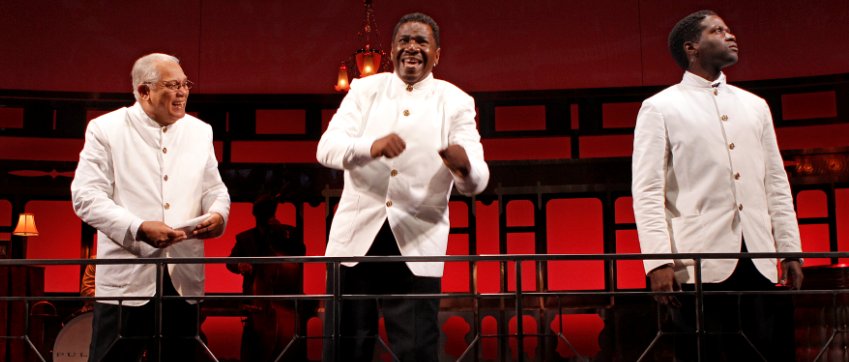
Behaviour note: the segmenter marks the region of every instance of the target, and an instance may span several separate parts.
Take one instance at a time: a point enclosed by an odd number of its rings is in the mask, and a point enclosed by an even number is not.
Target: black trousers
[[[162,331],[161,349],[155,338],[156,302],[152,300],[141,306],[123,306],[100,303],[94,303],[92,339],[90,347],[89,360],[94,362],[107,361],[139,361],[147,351],[147,361],[197,361],[196,354],[199,343],[196,339],[199,335],[198,304],[190,304],[183,300],[163,300]],[[178,295],[166,271],[163,280],[164,295]]]
[[[701,361],[795,361],[795,352],[792,299],[789,295],[752,295],[705,295],[703,308],[705,336],[701,347],[702,353]],[[675,337],[675,358],[680,361],[696,361],[698,356],[695,333],[696,321],[695,296],[686,296],[681,299],[681,309],[672,309],[672,320],[680,334]],[[703,283],[703,291],[775,291],[777,287],[757,270],[751,259],[740,259],[732,275],[725,281],[718,283]],[[686,291],[694,291],[694,284],[683,284],[682,289]],[[742,252],[746,252],[744,244]]]
[[[387,298],[385,299],[344,299],[341,304],[341,339],[337,345],[325,350],[325,360],[346,361],[372,361],[378,334],[379,312],[382,312],[392,353],[401,361],[438,361],[438,351],[439,331],[438,324],[439,298]],[[404,262],[381,263],[366,263],[362,262],[353,267],[341,267],[341,286],[343,294],[397,294],[418,293],[425,294],[441,292],[441,279],[432,277],[420,277],[413,275]],[[388,223],[384,223],[367,255],[400,255],[397,245]],[[325,331],[332,331],[332,308],[327,308]],[[331,278],[327,278],[331,286]],[[326,348],[331,343],[325,343]]]

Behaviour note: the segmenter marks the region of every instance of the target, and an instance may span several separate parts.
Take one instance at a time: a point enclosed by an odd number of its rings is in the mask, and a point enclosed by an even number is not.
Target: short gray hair
[[[138,86],[143,83],[150,82],[158,82],[160,79],[160,75],[156,66],[160,62],[170,61],[179,64],[180,62],[178,58],[170,55],[159,53],[154,53],[143,56],[135,61],[131,74],[133,90],[133,94],[138,102],[140,96],[138,92]]]

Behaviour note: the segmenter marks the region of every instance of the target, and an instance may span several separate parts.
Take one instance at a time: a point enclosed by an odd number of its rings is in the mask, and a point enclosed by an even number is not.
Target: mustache
[[[427,63],[428,59],[428,55],[423,52],[418,51],[416,52],[409,52],[405,50],[400,50],[397,55],[396,58],[399,62],[403,59],[408,57],[411,58],[417,59],[424,63]]]

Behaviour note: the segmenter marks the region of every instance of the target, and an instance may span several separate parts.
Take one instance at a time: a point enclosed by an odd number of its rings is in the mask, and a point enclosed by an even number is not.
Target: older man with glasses
[[[149,54],[138,59],[132,70],[132,82],[136,103],[91,120],[87,128],[85,142],[71,187],[74,210],[81,219],[98,230],[97,259],[178,258],[204,256],[204,239],[216,237],[223,233],[229,210],[230,201],[227,189],[221,180],[212,143],[212,130],[210,126],[185,112],[186,102],[193,83],[187,80],[177,58],[163,54]],[[97,267],[95,277],[96,296],[112,298],[95,302],[92,338],[89,357],[91,361],[138,361],[147,349],[149,360],[195,361],[199,332],[197,299],[164,299],[162,306],[162,319],[156,317],[157,303],[148,298],[156,295],[194,297],[203,296],[204,266],[199,264],[171,264],[166,267],[158,284],[155,264],[104,264]],[[157,340],[157,327],[161,327],[163,339]],[[122,299],[127,297],[145,297],[141,299]]]

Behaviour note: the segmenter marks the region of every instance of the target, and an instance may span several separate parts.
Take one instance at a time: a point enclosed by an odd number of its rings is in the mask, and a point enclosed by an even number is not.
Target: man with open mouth
[[[220,176],[212,142],[213,135],[211,126],[186,113],[185,107],[192,84],[184,73],[177,58],[166,54],[155,53],[141,57],[135,62],[131,74],[135,104],[114,111],[92,120],[87,127],[84,144],[71,188],[74,210],[82,220],[98,230],[97,259],[180,258],[204,256],[204,240],[222,235],[229,213],[230,197]],[[204,292],[204,264],[167,264],[159,281],[155,264],[103,264],[96,267],[95,278],[96,297],[109,297],[94,302],[92,339],[89,357],[91,361],[137,361],[147,349],[149,360],[176,361],[194,361],[199,332],[198,301]],[[152,297],[156,295],[194,297],[194,299],[165,299],[162,303],[161,326],[156,325],[158,304],[151,299],[121,300],[126,297]],[[157,327],[161,327],[164,339],[157,343]]]
[[[354,81],[320,141],[317,151],[317,160],[328,167],[344,170],[344,190],[331,226],[326,252],[326,256],[441,256],[446,254],[449,230],[448,203],[452,187],[467,195],[479,194],[487,185],[489,173],[476,127],[474,99],[454,85],[434,78],[432,71],[440,59],[439,27],[433,19],[421,12],[402,16],[393,31],[391,56],[395,71],[373,75]],[[327,345],[325,360],[350,361],[371,361],[377,336],[379,312],[383,314],[392,354],[400,361],[438,361],[439,328],[437,322],[440,298],[381,298],[377,299],[343,299],[338,315],[326,308],[327,331],[341,331],[341,339]],[[341,281],[342,294],[435,294],[441,291],[442,262],[362,262],[342,264]]]

